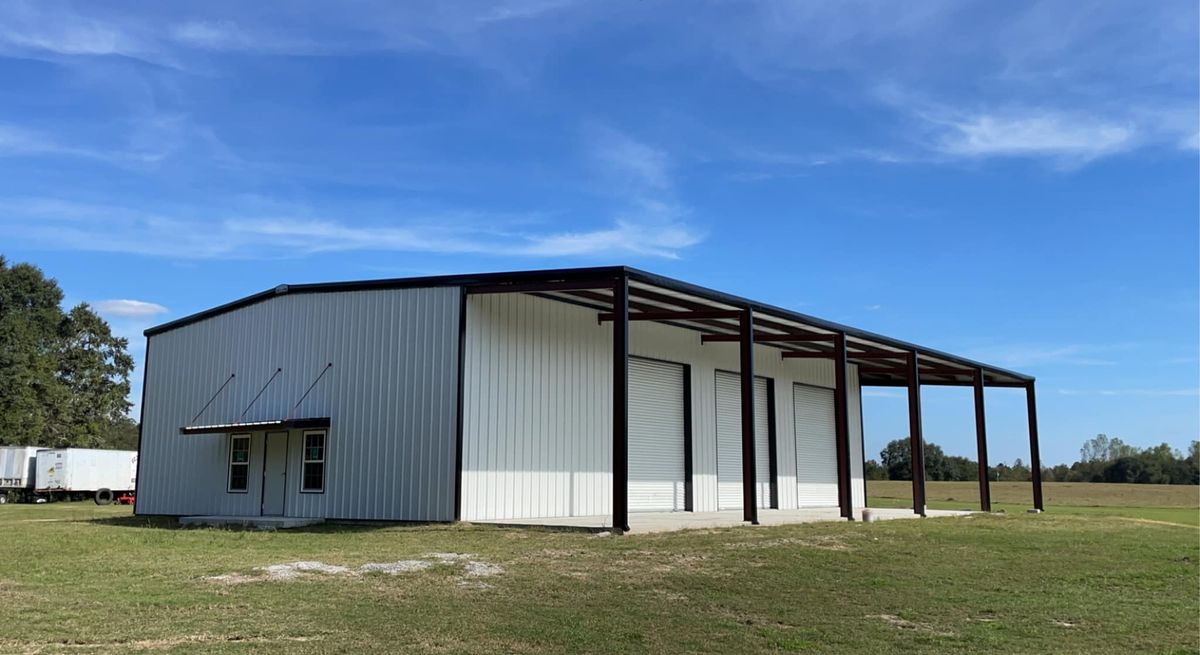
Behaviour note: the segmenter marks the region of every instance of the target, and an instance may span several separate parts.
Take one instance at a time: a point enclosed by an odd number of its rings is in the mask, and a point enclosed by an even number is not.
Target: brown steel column
[[[754,395],[753,332],[753,310],[746,308],[739,319],[740,337],[741,412],[742,424],[742,472],[744,520],[758,525],[756,482]]]
[[[987,450],[985,409],[984,400],[984,374],[982,369],[976,368],[974,372],[974,395],[977,448],[980,502],[981,510],[987,512],[991,511],[989,468]]]
[[[629,324],[628,279],[622,275],[613,285],[613,338],[612,407],[613,411],[612,424],[612,494],[613,528],[628,532],[628,359],[629,349],[628,328]]]
[[[1030,454],[1031,459],[1030,464],[1032,478],[1034,508],[1038,510],[1044,510],[1041,475],[1041,471],[1037,422],[1035,385],[1033,380],[1026,383],[1027,403],[1027,410],[1029,426]]]
[[[910,453],[912,480],[913,510],[917,514],[925,517],[925,482],[923,440],[920,400],[920,383],[918,354],[914,351],[907,354],[909,419],[910,425]]]
[[[839,504],[842,518],[853,519],[849,446],[848,392],[845,333],[838,333],[835,337],[834,345],[835,387],[835,430]]]

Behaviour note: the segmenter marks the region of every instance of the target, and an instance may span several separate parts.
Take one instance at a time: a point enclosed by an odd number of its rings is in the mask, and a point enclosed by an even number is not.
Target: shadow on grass
[[[373,532],[391,529],[418,529],[424,531],[460,531],[477,527],[465,524],[430,522],[358,521],[328,521],[324,523],[307,526],[279,529],[263,529],[252,526],[229,525],[223,526],[181,525],[177,517],[165,516],[122,516],[81,519],[77,521],[96,525],[126,528],[173,530],[208,530],[238,532],[285,532],[291,534],[353,534]]]

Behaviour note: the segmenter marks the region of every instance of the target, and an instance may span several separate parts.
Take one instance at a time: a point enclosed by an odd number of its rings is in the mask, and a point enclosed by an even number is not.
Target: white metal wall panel
[[[800,507],[838,506],[838,483],[835,434],[834,390],[796,384],[793,388],[797,477],[797,498]]]
[[[685,486],[684,366],[677,364],[631,357],[629,364],[629,459],[628,502],[630,511],[680,511],[685,509]]]
[[[717,371],[715,376],[717,428],[718,505],[719,509],[734,509],[743,507],[741,433],[741,379],[739,374],[727,371]],[[756,497],[759,507],[770,507],[770,419],[768,409],[768,380],[756,376],[754,383],[755,421],[755,459]]]
[[[465,520],[610,515],[612,494],[611,444],[612,324],[598,325],[595,312],[572,305],[519,294],[468,296],[464,364],[462,516]]]
[[[850,365],[847,378],[848,390],[848,403],[852,504],[856,508],[866,507],[866,497],[864,468],[864,459],[861,404],[861,386],[857,365]]]
[[[328,362],[334,363],[296,412],[296,416],[332,418],[327,444],[325,493],[300,494],[298,476],[289,476],[286,503],[287,515],[338,518],[409,520],[451,520],[454,515],[457,361],[460,291],[458,287],[284,294],[150,337],[137,511],[144,514],[258,514],[260,507],[258,476],[262,466],[263,434],[253,433],[250,493],[226,494],[228,436],[218,434],[181,436],[179,432],[232,374],[237,375],[195,423],[226,423],[238,417],[278,367],[283,370],[244,416],[246,422],[284,418]],[[288,471],[300,470],[299,440],[293,430]]]
[[[741,431],[740,378],[738,374],[725,371],[715,371],[715,382],[717,441],[717,451],[716,455],[718,486],[717,509],[734,509],[743,507],[743,496],[741,462]]]
[[[770,439],[771,433],[770,428],[771,424],[769,391],[771,386],[767,379],[757,376],[754,382],[755,424],[756,496],[759,507],[771,507]]]
[[[469,296],[465,350],[463,518],[482,520],[489,518],[584,515],[606,516],[611,513],[611,330],[609,323],[597,325],[595,310],[520,294]],[[630,355],[686,363],[691,366],[693,493],[694,511],[715,511],[718,506],[718,427],[716,371],[739,368],[738,346],[734,343],[701,344],[696,332],[663,324],[639,321],[630,324]],[[779,507],[786,509],[798,507],[793,383],[799,383],[832,389],[835,383],[832,360],[780,359],[779,349],[758,344],[754,352],[756,373],[774,379]],[[740,417],[734,416],[740,445]],[[852,381],[850,393],[857,400],[857,389]],[[836,479],[835,464],[830,464],[829,473]],[[518,491],[523,495],[519,501],[509,499]],[[852,449],[857,435],[851,430]]]

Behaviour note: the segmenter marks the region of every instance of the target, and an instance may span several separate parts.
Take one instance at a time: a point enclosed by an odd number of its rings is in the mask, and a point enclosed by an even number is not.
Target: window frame
[[[326,486],[326,474],[328,458],[328,430],[306,430],[302,432],[301,447],[301,466],[299,478],[299,494],[324,494]],[[321,483],[320,488],[307,488],[307,468],[308,464],[321,464]],[[321,435],[321,459],[308,459],[308,438],[312,435]]]
[[[250,478],[249,474],[252,449],[252,435],[249,433],[229,433],[227,461],[227,485],[226,492],[233,494],[249,494]],[[232,486],[234,466],[240,466],[245,468],[245,487],[241,489],[236,489]],[[244,462],[234,462],[235,443],[240,439],[245,439],[246,443],[245,450],[247,456]]]

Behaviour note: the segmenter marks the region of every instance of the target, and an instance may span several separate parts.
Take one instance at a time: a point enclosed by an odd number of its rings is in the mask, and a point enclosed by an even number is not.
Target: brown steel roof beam
[[[631,313],[627,316],[630,321],[641,320],[657,321],[676,320],[690,320],[736,318],[740,316],[741,312],[734,310],[708,310],[706,311],[660,311]],[[611,321],[616,318],[614,313],[602,313],[598,316],[600,321]]]
[[[800,343],[820,341],[827,341],[831,343],[835,340],[836,334],[789,334],[755,333],[754,338],[755,342],[793,342]],[[717,342],[737,342],[741,337],[737,335],[702,335],[702,343]]]

